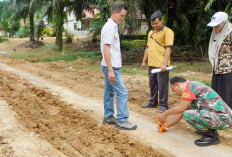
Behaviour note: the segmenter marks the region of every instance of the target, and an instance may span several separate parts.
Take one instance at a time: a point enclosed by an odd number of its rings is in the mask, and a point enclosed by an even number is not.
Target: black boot
[[[215,130],[209,129],[206,133],[205,131],[205,135],[201,136],[203,137],[199,139],[194,142],[197,146],[209,146],[211,145],[220,143],[218,132]]]
[[[198,135],[204,136],[205,134],[205,132],[199,130],[195,130],[195,133]]]

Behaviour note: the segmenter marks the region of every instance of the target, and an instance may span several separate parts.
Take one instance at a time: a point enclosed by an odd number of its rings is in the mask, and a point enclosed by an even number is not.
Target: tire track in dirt
[[[30,83],[26,80],[21,79],[17,75],[7,72],[0,71],[0,87],[1,85],[0,97],[8,103],[16,113],[16,117],[20,123],[24,125],[30,132],[34,132],[47,141],[55,148],[68,156],[80,156],[81,153],[84,156],[163,156],[163,154],[156,151],[150,147],[145,145],[139,141],[128,137],[128,136],[120,132],[112,126],[105,126],[98,123],[95,119],[91,118],[92,111],[79,111],[74,109],[71,105],[61,101],[59,97],[54,95],[50,92],[40,87],[38,87]]]

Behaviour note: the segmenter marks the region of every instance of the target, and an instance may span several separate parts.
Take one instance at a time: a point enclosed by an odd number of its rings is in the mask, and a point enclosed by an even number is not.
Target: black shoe
[[[205,135],[203,135],[203,137],[199,139],[194,142],[197,146],[208,146],[220,143],[219,137],[217,131],[215,130],[209,129],[206,133],[205,131]]]
[[[105,124],[111,125],[115,125],[116,123],[116,119],[112,114],[110,117],[106,118],[104,118],[102,124],[106,125]]]
[[[143,105],[142,108],[157,108],[157,105],[155,105],[150,102],[148,102],[148,103]]]
[[[166,107],[160,106],[159,110],[156,112],[161,113],[162,113],[167,110],[168,110],[168,107]]]
[[[198,135],[204,136],[205,134],[206,133],[199,130],[195,130],[195,133]]]

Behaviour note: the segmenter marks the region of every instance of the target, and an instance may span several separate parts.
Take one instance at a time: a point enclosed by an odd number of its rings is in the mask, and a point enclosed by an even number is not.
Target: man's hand
[[[113,70],[109,70],[108,75],[108,80],[113,83],[115,82],[115,74]]]
[[[145,70],[146,68],[146,63],[144,62],[143,61],[141,66],[142,70]]]
[[[166,72],[167,70],[167,65],[166,64],[162,64],[161,67],[161,72]]]
[[[166,116],[165,112],[162,113],[160,113],[159,116],[159,120],[161,123],[165,123],[166,121],[165,122]]]

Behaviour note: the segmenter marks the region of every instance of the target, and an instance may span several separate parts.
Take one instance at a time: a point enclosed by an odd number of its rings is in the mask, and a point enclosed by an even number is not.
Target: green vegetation
[[[50,62],[62,60],[67,61],[72,61],[77,59],[77,56],[69,55],[65,55],[63,56],[54,57],[48,58],[44,58],[43,57],[42,62]]]
[[[212,73],[211,72],[211,66],[209,62],[172,62],[172,66],[176,66],[177,67],[172,70],[172,71],[176,73],[182,73],[187,71],[200,72],[208,74]]]
[[[11,55],[13,58],[18,59],[22,59],[26,58],[31,54],[25,53],[15,53]]]
[[[89,58],[94,60],[98,59],[97,58],[101,53],[101,51],[92,51],[88,52],[77,52],[77,55],[83,58]]]
[[[146,45],[146,41],[144,40],[121,40],[121,47],[124,48],[144,48]]]
[[[60,48],[56,45],[46,44],[41,48],[45,50],[51,50],[56,51]]]
[[[0,37],[0,43],[5,42],[3,41],[8,41],[8,38],[1,36]]]

